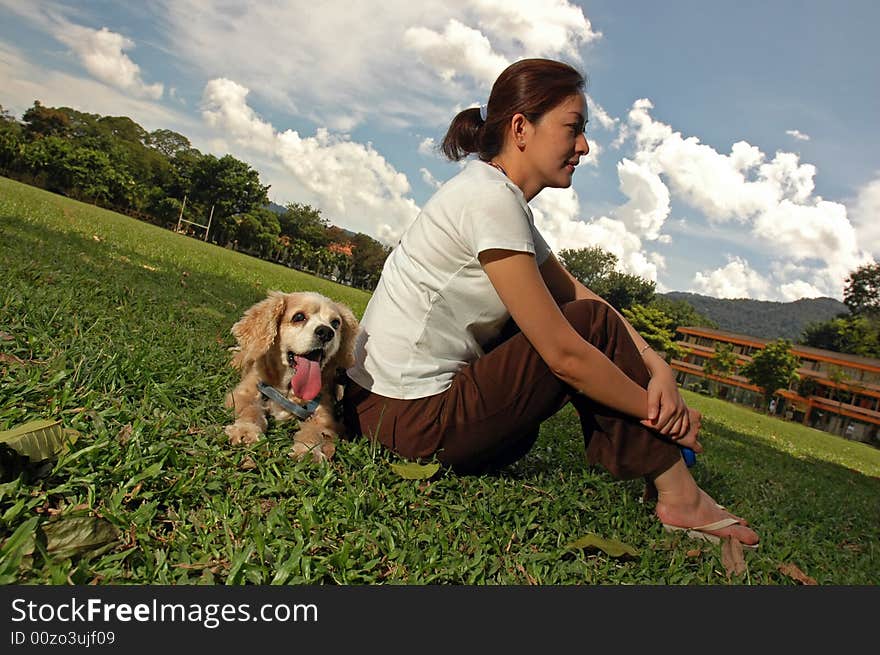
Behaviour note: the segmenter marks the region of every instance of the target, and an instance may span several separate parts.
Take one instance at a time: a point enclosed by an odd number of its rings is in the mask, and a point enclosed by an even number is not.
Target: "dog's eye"
[[[300,312],[296,312],[298,313],[295,313],[292,319],[292,323],[297,323],[302,322],[306,320],[304,313]]]
[[[337,329],[340,327],[341,323],[342,322],[338,319],[333,319],[330,324],[333,329]]]

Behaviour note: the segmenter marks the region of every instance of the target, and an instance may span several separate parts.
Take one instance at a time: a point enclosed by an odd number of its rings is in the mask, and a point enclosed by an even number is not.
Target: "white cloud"
[[[0,43],[0,78],[3,82],[3,106],[19,116],[38,99],[46,106],[68,106],[81,111],[106,115],[127,115],[149,130],[164,128],[174,129],[186,134],[195,142],[199,136],[198,124],[187,116],[153,101],[133,96],[118,89],[85,77],[79,77],[47,69],[33,62],[14,47]]]
[[[798,130],[794,129],[795,130],[786,130],[786,134],[792,137],[797,140],[805,141],[809,141],[811,137],[807,134],[803,133]]]
[[[673,198],[684,202],[701,211],[711,223],[733,221],[745,227],[750,233],[742,236],[742,243],[762,252],[775,261],[811,262],[811,279],[773,278],[772,284],[750,268],[743,258],[735,258],[726,266],[713,272],[697,274],[696,283],[702,290],[730,297],[740,294],[762,297],[780,297],[802,290],[811,294],[841,297],[843,284],[848,272],[867,260],[867,255],[860,246],[844,205],[824,200],[814,194],[815,166],[801,163],[795,153],[777,152],[771,160],[756,147],[742,141],[735,143],[727,156],[702,143],[695,136],[687,137],[649,115],[653,106],[650,101],[643,99],[635,102],[629,114],[626,135],[637,145],[634,160],[641,168],[659,176],[668,186]],[[663,215],[657,208],[654,214],[635,213],[627,222],[650,236]],[[644,183],[635,187],[642,190],[644,207],[652,208]],[[631,183],[640,179],[633,169],[629,179]]]
[[[601,127],[607,130],[613,130],[620,122],[618,118],[613,117],[599,104],[595,100],[591,95],[587,94],[588,110],[588,118],[591,124],[597,124]]]
[[[850,209],[860,246],[872,254],[876,260],[880,260],[880,175],[859,189],[855,202]]]
[[[485,99],[488,86],[507,62],[526,56],[557,53],[576,61],[579,47],[600,37],[577,5],[567,0],[483,0],[449,3],[442,0],[385,0],[379,12],[373,4],[334,0],[309,4],[306,21],[301,3],[252,3],[245,9],[220,0],[161,0],[160,24],[177,57],[208,78],[227,77],[258,93],[260,101],[335,130],[349,131],[376,117],[388,127],[446,125],[452,117],[452,106]]]
[[[602,37],[600,32],[593,31],[591,23],[584,15],[581,8],[567,0],[474,0],[473,6],[478,24],[507,50],[523,49],[523,56],[536,56],[555,57],[564,55],[580,61],[579,47]]]
[[[529,203],[532,208],[536,225],[553,251],[557,252],[563,249],[578,249],[593,246],[598,246],[618,257],[619,269],[656,282],[659,270],[663,268],[663,259],[658,255],[650,255],[642,251],[642,242],[638,235],[629,230],[623,221],[603,216],[585,221],[579,220],[580,204],[574,188],[562,189],[546,188]]]
[[[432,173],[426,168],[422,167],[419,170],[423,180],[425,183],[434,189],[438,189],[442,183],[434,177]]]
[[[418,148],[418,152],[423,155],[428,156],[437,156],[438,153],[437,149],[438,145],[433,137],[427,137],[420,142]]]
[[[247,105],[246,100],[249,90],[236,82],[225,78],[216,78],[207,83],[203,93],[203,117],[209,125],[229,135],[240,144],[264,153],[275,152],[275,132],[272,126],[258,117],[251,107]]]
[[[0,0],[0,4],[7,10],[15,13],[36,27],[44,31],[69,47],[78,57],[84,68],[95,78],[111,86],[143,98],[157,100],[162,97],[164,88],[162,83],[146,84],[142,78],[140,67],[123,51],[132,49],[136,46],[132,39],[103,27],[99,30],[86,27],[69,20],[64,13],[73,12],[74,8],[60,6],[50,2],[17,3],[9,0]]]
[[[246,101],[249,89],[231,80],[220,78],[207,83],[203,97],[203,115],[207,123],[238,145],[260,154],[275,165],[281,164],[292,180],[288,180],[284,190],[303,202],[316,206],[335,225],[371,235],[392,244],[418,212],[418,207],[408,195],[411,190],[406,176],[391,165],[371,145],[354,142],[344,135],[331,134],[326,128],[319,128],[314,136],[304,137],[294,130],[279,132],[256,114]]]
[[[161,83],[147,84],[142,80],[140,68],[123,51],[132,49],[135,45],[132,40],[120,34],[111,31],[106,28],[95,30],[70,23],[66,23],[54,31],[55,37],[70,47],[76,52],[87,71],[96,78],[106,83],[144,98],[159,99],[163,94],[163,87]]]
[[[441,33],[425,27],[411,27],[404,32],[404,45],[409,49],[418,53],[423,61],[439,74],[444,81],[449,82],[457,76],[464,75],[475,79],[485,86],[490,86],[498,76],[510,63],[507,59],[493,51],[490,41],[483,33],[462,23],[455,19],[450,19]]]
[[[793,282],[782,284],[779,288],[780,295],[783,301],[790,302],[805,298],[813,298],[826,296],[823,292],[815,286],[803,280],[797,280]]]
[[[615,215],[632,231],[650,240],[658,239],[663,225],[670,212],[670,192],[658,175],[650,170],[647,166],[638,164],[628,159],[624,159],[617,164],[620,189],[629,199],[627,203],[616,210]]]
[[[694,292],[719,298],[743,298],[766,299],[770,298],[771,285],[764,277],[750,267],[747,261],[740,257],[730,257],[729,262],[726,266],[707,272],[697,272],[694,277]]]

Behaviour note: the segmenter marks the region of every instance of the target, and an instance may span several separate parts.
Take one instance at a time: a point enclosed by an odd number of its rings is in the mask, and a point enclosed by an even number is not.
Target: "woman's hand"
[[[681,396],[674,378],[671,372],[662,371],[652,376],[647,388],[648,396],[648,418],[641,421],[642,424],[676,441],[685,439],[689,442],[696,440],[696,434],[691,425],[692,419],[696,418],[699,424],[699,413],[689,409]]]

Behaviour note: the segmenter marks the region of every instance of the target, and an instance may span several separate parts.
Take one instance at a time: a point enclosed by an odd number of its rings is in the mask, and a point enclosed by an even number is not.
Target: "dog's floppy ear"
[[[247,309],[241,319],[232,326],[231,331],[240,346],[240,351],[234,356],[232,364],[241,368],[258,359],[269,351],[276,337],[280,320],[284,311],[286,300],[286,294],[278,291],[271,291],[267,298]]]
[[[359,324],[352,311],[349,307],[340,303],[334,303],[343,323],[340,347],[335,357],[337,367],[349,369],[354,363],[354,353],[355,343],[359,328]]]

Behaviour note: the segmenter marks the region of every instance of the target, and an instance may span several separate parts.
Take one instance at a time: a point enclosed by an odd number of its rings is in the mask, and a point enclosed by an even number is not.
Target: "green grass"
[[[57,418],[80,435],[69,451],[42,471],[30,467],[0,485],[0,580],[37,584],[436,584],[798,584],[778,570],[781,564],[793,563],[820,584],[876,584],[880,579],[880,451],[694,394],[686,397],[704,412],[704,452],[693,471],[699,483],[721,502],[750,519],[763,538],[760,551],[746,553],[747,574],[728,580],[717,548],[665,533],[641,498],[640,482],[615,482],[602,470],[585,466],[577,416],[568,408],[544,425],[538,444],[523,461],[496,476],[460,477],[443,470],[431,482],[402,480],[389,467],[397,458],[363,440],[341,443],[330,465],[291,462],[287,455],[291,426],[272,427],[266,440],[249,448],[230,448],[221,427],[231,420],[222,399],[237,377],[229,365],[230,325],[269,289],[320,291],[362,313],[369,295],[0,178],[0,263],[4,280],[0,301],[0,431],[37,418]],[[74,557],[57,556],[38,539],[49,521],[75,517],[103,517],[119,530],[119,541],[111,547]],[[618,559],[597,550],[567,550],[566,545],[589,532],[628,543],[640,551],[636,558]],[[32,556],[15,547],[21,537],[38,536]]]

